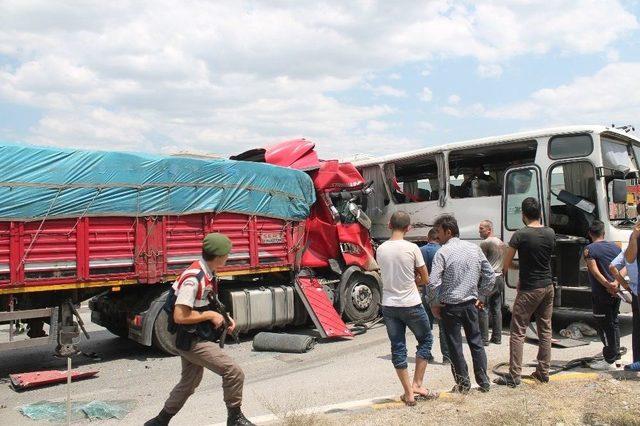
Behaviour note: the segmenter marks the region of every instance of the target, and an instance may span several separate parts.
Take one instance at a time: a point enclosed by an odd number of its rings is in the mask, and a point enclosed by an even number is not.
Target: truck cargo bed
[[[96,287],[108,287],[137,284],[151,284],[170,281],[194,260],[200,257],[202,239],[208,232],[222,232],[231,238],[233,247],[227,266],[221,271],[221,275],[240,275],[291,269],[294,260],[295,246],[303,231],[296,222],[232,213],[204,213],[178,216],[130,217],[85,217],[77,219],[55,219],[31,222],[0,221],[0,294],[5,294]]]

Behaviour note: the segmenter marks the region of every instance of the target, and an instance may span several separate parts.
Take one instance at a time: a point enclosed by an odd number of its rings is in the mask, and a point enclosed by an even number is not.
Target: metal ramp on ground
[[[344,322],[331,301],[325,292],[322,285],[317,278],[306,276],[298,276],[295,281],[295,286],[298,293],[322,338],[331,338],[340,337],[349,339],[354,337],[352,333]]]

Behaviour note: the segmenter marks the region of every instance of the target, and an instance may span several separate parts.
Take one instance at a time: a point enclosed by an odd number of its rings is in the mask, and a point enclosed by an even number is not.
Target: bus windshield
[[[603,166],[607,171],[616,172],[616,177],[625,177],[628,189],[627,200],[626,204],[615,204],[611,202],[612,198],[612,178],[606,178],[609,216],[610,221],[617,227],[630,227],[635,223],[631,220],[636,218],[636,210],[635,206],[640,198],[640,188],[638,180],[637,172],[639,168],[640,152],[640,145],[602,136],[601,139]]]

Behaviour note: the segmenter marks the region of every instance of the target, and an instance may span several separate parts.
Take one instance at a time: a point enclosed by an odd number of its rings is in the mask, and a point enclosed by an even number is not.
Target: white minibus
[[[523,226],[521,219],[521,202],[528,197],[535,197],[541,202],[544,223],[555,230],[558,238],[552,264],[558,286],[556,308],[591,310],[591,294],[582,253],[588,243],[587,230],[592,220],[599,219],[605,223],[606,238],[625,248],[637,217],[634,196],[627,188],[637,184],[640,156],[640,139],[631,132],[629,127],[620,128],[600,126],[568,126],[465,141],[372,159],[359,160],[354,163],[367,180],[374,182],[374,192],[368,201],[367,212],[372,222],[371,235],[378,242],[389,238],[388,220],[394,211],[403,210],[411,215],[413,224],[407,238],[420,244],[425,242],[428,231],[437,217],[446,213],[454,215],[459,222],[461,238],[479,242],[478,227],[480,220],[493,221],[496,235],[507,243],[515,231]],[[504,306],[511,306],[518,275],[517,260],[507,279]],[[630,305],[622,303],[622,309],[630,312]]]

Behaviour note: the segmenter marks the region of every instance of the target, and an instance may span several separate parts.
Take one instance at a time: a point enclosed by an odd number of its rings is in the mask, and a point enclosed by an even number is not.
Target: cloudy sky
[[[634,124],[640,128],[640,1],[587,0],[387,1],[228,1],[60,1],[0,0],[0,140],[45,145],[167,153],[182,150],[228,154],[290,138],[303,137],[315,140],[323,157],[342,157],[357,153],[383,154],[471,138],[559,124]]]

